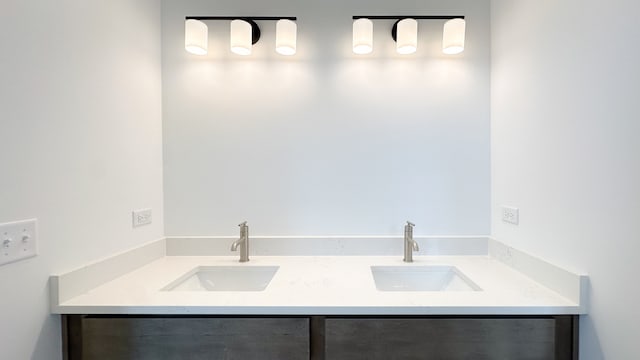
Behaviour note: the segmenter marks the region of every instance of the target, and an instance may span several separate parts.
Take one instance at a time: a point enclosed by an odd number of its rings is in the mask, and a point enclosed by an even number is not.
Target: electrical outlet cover
[[[505,222],[517,225],[519,224],[519,209],[514,207],[504,206],[501,207],[502,211],[502,220]]]
[[[142,209],[138,210],[134,210],[132,214],[133,228],[137,227],[150,224],[152,223],[152,209]]]

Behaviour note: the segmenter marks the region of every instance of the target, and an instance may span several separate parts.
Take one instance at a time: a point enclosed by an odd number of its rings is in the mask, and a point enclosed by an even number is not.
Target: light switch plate
[[[137,227],[150,224],[152,223],[152,209],[148,208],[150,209],[145,209],[135,210],[132,212],[133,220],[132,218],[134,228]]]
[[[502,220],[505,222],[517,225],[519,224],[519,209],[517,208],[507,206],[503,206],[501,207],[502,213]]]
[[[6,264],[33,257],[37,255],[37,219],[27,220],[0,224],[0,265]]]

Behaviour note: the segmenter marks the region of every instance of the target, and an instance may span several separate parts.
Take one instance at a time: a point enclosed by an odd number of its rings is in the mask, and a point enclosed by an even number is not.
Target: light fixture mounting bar
[[[185,19],[188,20],[205,20],[203,21],[212,20],[232,20],[241,19],[256,21],[276,21],[284,19],[293,21],[297,21],[297,17],[285,16],[280,17],[274,16],[186,16]]]
[[[371,20],[398,20],[410,18],[418,20],[444,20],[459,19],[463,19],[466,17],[463,15],[442,15],[424,16],[402,15],[372,15],[370,16],[359,15],[351,17],[355,20],[359,19],[364,18]]]

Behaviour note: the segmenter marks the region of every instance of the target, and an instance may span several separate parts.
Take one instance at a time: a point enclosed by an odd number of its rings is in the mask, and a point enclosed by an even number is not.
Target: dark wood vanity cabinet
[[[526,318],[461,318],[443,317],[439,318],[373,318],[365,319],[353,318],[347,319],[331,318],[325,319],[325,358],[333,360],[385,360],[389,359],[428,360],[568,360],[577,359],[577,353],[573,343],[573,321],[570,317]]]
[[[570,315],[556,316],[358,316],[349,317],[337,316],[258,317],[232,316],[115,316],[63,315],[64,359],[69,360],[135,359],[145,360],[203,359],[224,360],[296,360],[300,359],[323,360],[467,360],[577,360],[578,317]]]
[[[209,360],[217,359],[234,360],[308,360],[310,356],[309,318],[266,318],[220,317],[118,316],[91,316],[65,315],[63,319],[63,330],[66,334],[64,359],[73,360]]]

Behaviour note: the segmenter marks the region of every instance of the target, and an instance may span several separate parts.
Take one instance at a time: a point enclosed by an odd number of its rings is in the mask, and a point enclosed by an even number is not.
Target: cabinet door
[[[69,331],[71,338],[69,349],[69,360],[98,360],[108,359],[165,360],[181,359],[196,360],[204,359],[245,360],[309,360],[309,324],[307,318],[188,318],[156,317],[85,317],[69,321]]]
[[[412,359],[457,360],[469,359],[478,360],[546,360],[557,359],[555,345],[555,320],[551,318],[511,319],[480,319],[434,318],[432,319],[326,319],[325,347],[326,359],[335,360],[407,360]]]

